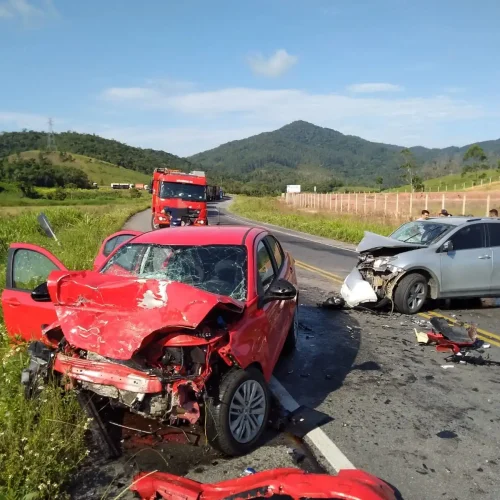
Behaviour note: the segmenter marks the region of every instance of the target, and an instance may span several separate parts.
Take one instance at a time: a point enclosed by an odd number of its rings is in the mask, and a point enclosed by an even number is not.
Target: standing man
[[[498,217],[498,210],[496,209],[491,209],[489,212],[489,217]]]
[[[417,219],[418,220],[425,220],[429,219],[430,215],[430,212],[428,210],[424,209],[421,213],[421,218]]]

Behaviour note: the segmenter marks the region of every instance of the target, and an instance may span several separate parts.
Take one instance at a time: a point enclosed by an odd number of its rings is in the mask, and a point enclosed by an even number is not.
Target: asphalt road
[[[355,466],[377,475],[397,488],[404,499],[489,499],[500,499],[500,398],[499,393],[500,367],[474,367],[459,364],[447,369],[443,368],[445,355],[430,347],[418,346],[413,329],[426,329],[414,323],[422,318],[354,311],[336,311],[317,307],[331,292],[338,289],[339,281],[330,275],[346,276],[356,261],[352,246],[276,228],[274,234],[299,262],[298,274],[301,297],[299,346],[293,357],[281,361],[275,371],[275,376],[296,400],[327,415],[330,420],[321,428]],[[262,470],[290,463],[288,436],[275,436],[254,454],[237,460],[224,461],[223,470],[225,477],[235,477],[243,465]],[[463,315],[464,319],[471,317],[489,332],[500,332],[499,310],[480,307],[471,310],[455,309],[444,311],[448,315]],[[147,211],[133,217],[126,227],[149,231],[150,215]],[[203,467],[203,480],[211,481],[220,476],[220,461],[218,465]],[[231,216],[222,214],[220,224],[234,224],[238,222]],[[494,346],[486,352],[494,359],[500,359],[500,350]],[[195,476],[200,467],[192,467],[187,473]]]

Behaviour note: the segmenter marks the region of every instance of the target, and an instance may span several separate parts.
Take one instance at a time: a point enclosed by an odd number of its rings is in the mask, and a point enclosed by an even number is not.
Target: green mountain
[[[58,151],[72,153],[91,157],[117,166],[151,175],[154,169],[158,167],[168,167],[185,171],[195,167],[187,160],[163,151],[133,147],[114,140],[107,139],[94,135],[71,132],[65,132],[54,135]],[[47,143],[47,134],[43,132],[29,131],[21,132],[6,132],[0,134],[0,158],[27,151],[44,149]]]
[[[331,129],[319,127],[304,121],[296,121],[273,132],[263,133],[246,139],[230,142],[214,149],[197,154],[188,158],[191,162],[198,163],[214,175],[218,174],[221,178],[240,179],[247,183],[278,183],[281,189],[287,184],[301,183],[306,185],[326,183],[336,184],[337,181],[345,184],[374,185],[378,177],[383,177],[386,188],[403,184],[401,166],[402,161],[401,154],[402,146],[371,142],[355,136],[346,135]],[[468,146],[460,148],[431,149],[422,147],[411,148],[418,166],[418,172],[425,177],[443,175],[460,170],[461,159]],[[479,143],[490,156],[500,155],[500,140]]]

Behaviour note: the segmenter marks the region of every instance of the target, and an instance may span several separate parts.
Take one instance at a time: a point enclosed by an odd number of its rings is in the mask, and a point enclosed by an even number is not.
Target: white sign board
[[[301,186],[299,185],[287,185],[287,193],[300,193],[301,191]]]

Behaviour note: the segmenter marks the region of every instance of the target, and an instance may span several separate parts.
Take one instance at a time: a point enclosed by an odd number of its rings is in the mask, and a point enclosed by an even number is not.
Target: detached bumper
[[[378,298],[375,292],[369,283],[364,280],[357,268],[354,268],[346,278],[341,288],[341,294],[346,303],[350,307],[355,307],[360,304],[368,302],[378,302]]]
[[[66,375],[74,379],[95,384],[108,385],[124,391],[128,391],[138,393],[162,393],[162,383],[158,377],[116,363],[96,361],[66,356],[60,353],[58,353],[54,361],[54,370]]]

